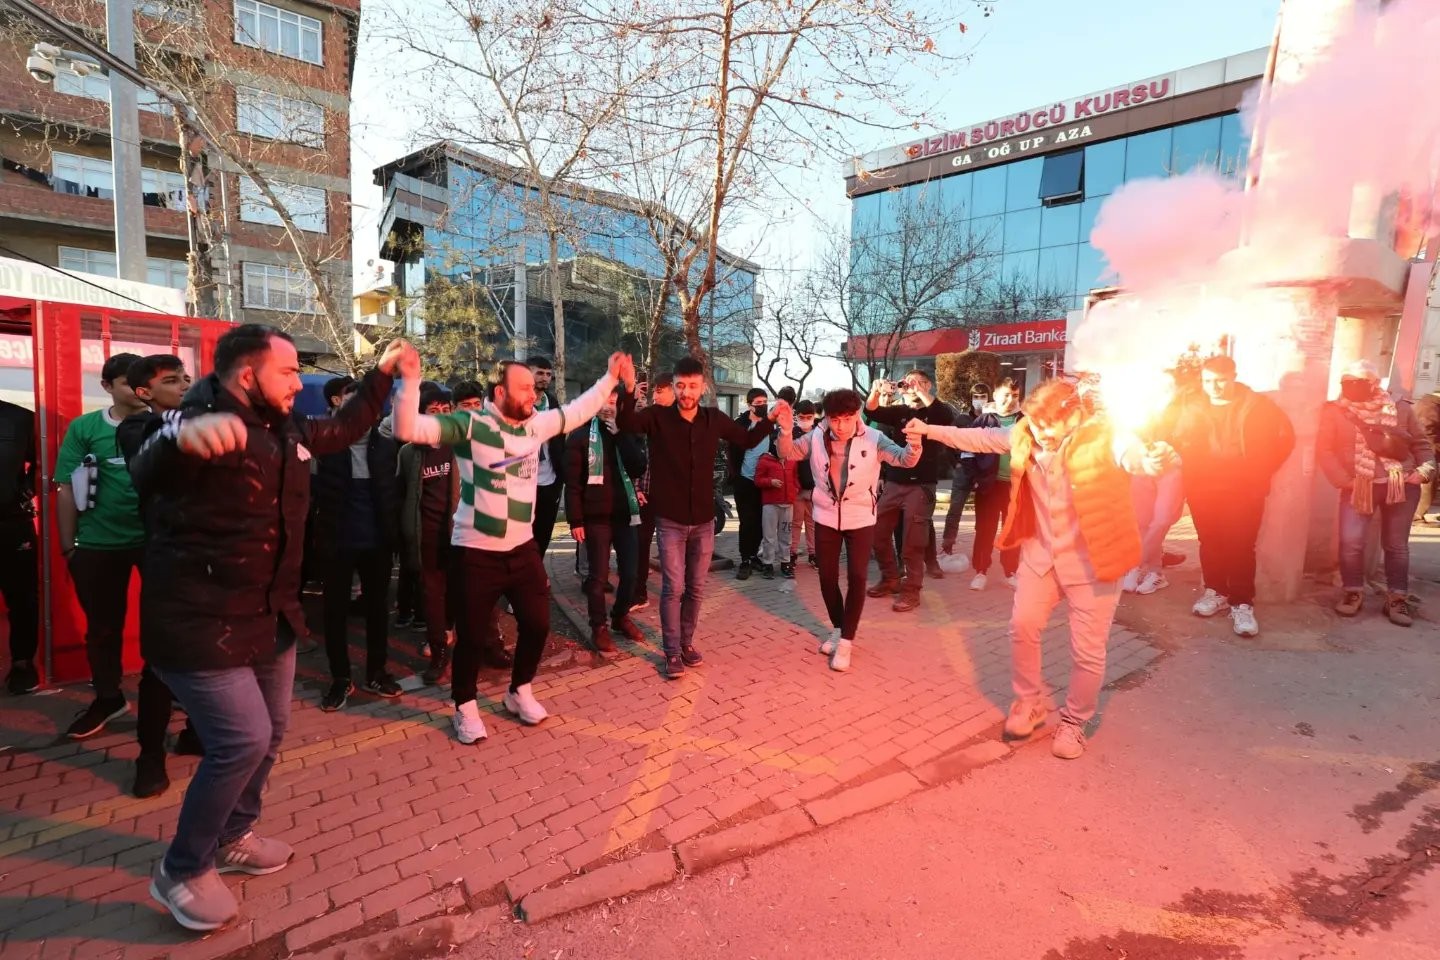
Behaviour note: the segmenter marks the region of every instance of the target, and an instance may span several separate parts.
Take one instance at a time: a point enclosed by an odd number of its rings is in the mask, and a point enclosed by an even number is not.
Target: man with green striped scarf
[[[616,419],[617,393],[612,393],[602,410],[587,426],[570,434],[565,450],[563,476],[566,492],[566,513],[572,535],[587,552],[590,576],[585,589],[592,643],[597,651],[607,654],[616,651],[612,629],[633,643],[645,640],[642,632],[629,616],[637,570],[637,533],[641,520],[639,498],[633,481],[645,473],[646,457],[640,438],[632,434],[617,435]],[[607,623],[605,594],[609,579],[609,555],[614,548],[618,578],[612,611]]]
[[[412,349],[401,358],[402,391],[395,405],[395,435],[403,441],[433,445],[444,443],[454,448],[461,486],[451,539],[458,552],[460,595],[452,687],[456,710],[453,721],[459,741],[470,745],[488,736],[476,702],[481,638],[492,628],[495,604],[503,595],[510,603],[517,618],[518,634],[510,685],[503,698],[503,706],[528,726],[542,722],[548,714],[535,698],[531,687],[549,630],[549,589],[547,575],[532,530],[541,447],[548,441],[586,424],[597,414],[622,377],[634,381],[633,363],[627,354],[612,354],[606,374],[581,396],[562,406],[538,412],[536,382],[530,369],[519,361],[502,363],[493,398],[482,410],[462,410],[434,416],[418,413],[419,357]]]

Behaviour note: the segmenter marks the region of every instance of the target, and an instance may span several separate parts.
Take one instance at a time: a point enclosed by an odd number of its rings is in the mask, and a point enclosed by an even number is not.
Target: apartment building
[[[291,330],[306,355],[334,353],[319,318],[318,292],[297,251],[303,249],[321,264],[340,317],[348,322],[351,308],[349,122],[350,90],[359,25],[360,0],[138,0],[135,6],[138,68],[185,94],[220,147],[192,138],[188,153],[169,103],[144,90],[139,95],[148,282],[185,289],[193,235],[204,255],[197,298],[201,311],[237,322],[268,322]],[[60,74],[52,85],[33,81],[23,63],[35,40],[55,41],[7,11],[0,18],[0,252],[79,274],[115,275],[108,77]],[[97,0],[40,0],[52,14],[104,41],[105,4]],[[252,164],[295,224],[295,237],[288,234],[278,210],[240,164]],[[198,213],[195,223],[187,218],[187,201]]]

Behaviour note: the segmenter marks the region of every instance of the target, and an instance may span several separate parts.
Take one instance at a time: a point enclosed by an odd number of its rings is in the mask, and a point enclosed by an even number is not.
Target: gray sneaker
[[[267,875],[277,872],[285,867],[293,856],[293,849],[282,841],[259,837],[251,831],[234,841],[221,845],[217,851],[216,860],[218,873],[241,872],[252,875]]]
[[[1052,754],[1057,758],[1070,760],[1077,759],[1084,754],[1086,741],[1081,725],[1071,722],[1062,720],[1052,739]]]
[[[235,918],[239,912],[238,902],[214,869],[183,881],[173,880],[164,873],[163,860],[155,868],[150,886],[150,895],[170,911],[179,924],[187,929],[198,931],[210,931],[220,928]]]

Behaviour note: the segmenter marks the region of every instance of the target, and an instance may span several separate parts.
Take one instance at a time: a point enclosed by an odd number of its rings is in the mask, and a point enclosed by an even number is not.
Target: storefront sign
[[[1064,319],[1029,323],[999,325],[973,328],[969,330],[969,349],[998,353],[1021,352],[1063,351],[1067,340],[1067,324]]]
[[[1041,144],[1047,140],[1037,132],[1071,123],[1078,127],[1083,121],[1151,102],[1168,98],[1173,88],[1170,76],[1074,100],[1073,103],[1059,102],[1048,107],[1022,112],[1011,117],[994,120],[965,129],[940,134],[906,146],[905,153],[911,160],[971,149],[1035,132]],[[954,162],[954,166],[962,166],[963,162]],[[1068,130],[1061,133],[1068,138]]]
[[[44,300],[124,310],[186,315],[186,306],[183,291],[153,284],[125,281],[97,275],[75,274],[17,259],[0,257],[0,295],[37,300]]]

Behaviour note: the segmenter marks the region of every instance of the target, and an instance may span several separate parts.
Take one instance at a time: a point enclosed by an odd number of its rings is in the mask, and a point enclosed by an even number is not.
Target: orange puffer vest
[[[1094,419],[1080,426],[1065,447],[1064,462],[1079,523],[1080,534],[1099,582],[1118,580],[1139,564],[1142,546],[1132,503],[1130,474],[1114,462],[1112,433],[1106,422]],[[1018,548],[1024,540],[1036,535],[1035,504],[1024,474],[1031,467],[1035,441],[1025,420],[1015,425],[1011,437],[1011,485],[1008,515],[999,540],[1001,549]]]

